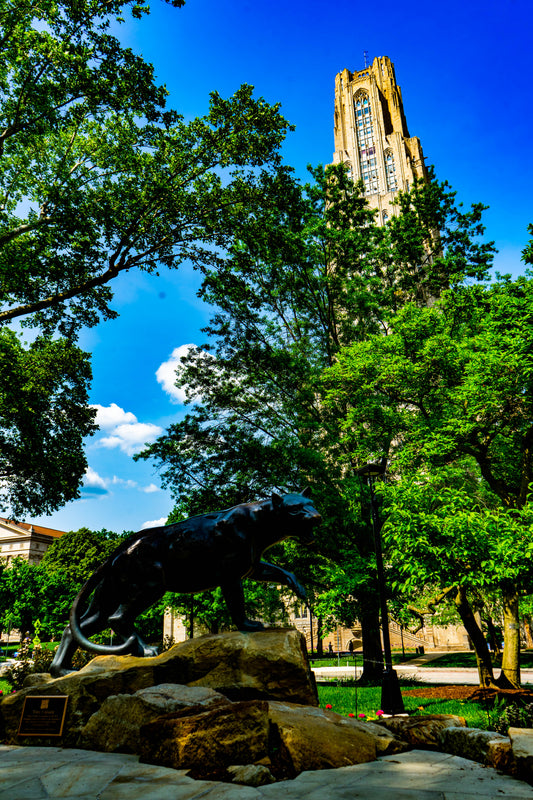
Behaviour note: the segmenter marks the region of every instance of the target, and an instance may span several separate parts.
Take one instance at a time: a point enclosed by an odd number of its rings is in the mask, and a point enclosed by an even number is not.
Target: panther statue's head
[[[283,518],[283,522],[290,528],[290,535],[296,537],[305,544],[311,544],[314,540],[314,528],[321,523],[321,516],[314,506],[311,500],[311,491],[308,487],[300,493],[289,493],[282,495],[274,491],[271,496],[273,507],[279,516]]]

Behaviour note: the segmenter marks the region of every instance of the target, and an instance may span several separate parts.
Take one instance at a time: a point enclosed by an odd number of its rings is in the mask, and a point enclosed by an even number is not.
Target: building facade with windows
[[[333,163],[345,163],[355,181],[363,180],[365,196],[370,206],[378,210],[377,224],[385,224],[395,210],[392,202],[398,190],[408,190],[416,177],[423,178],[426,174],[423,153],[419,138],[409,136],[400,88],[396,82],[394,66],[387,56],[375,58],[371,66],[359,71],[351,72],[346,68],[335,77],[334,152]]]
[[[53,541],[63,535],[64,532],[29,523],[21,522],[0,518],[0,557],[8,565],[17,557],[22,558],[33,564],[39,564],[44,554]]]

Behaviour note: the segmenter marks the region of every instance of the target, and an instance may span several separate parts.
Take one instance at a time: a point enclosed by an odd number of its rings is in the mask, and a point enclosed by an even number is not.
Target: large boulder
[[[130,694],[154,686],[171,683],[210,688],[234,700],[273,699],[314,705],[318,704],[314,679],[307,663],[304,637],[294,629],[271,629],[252,633],[231,632],[200,637],[176,645],[159,656],[143,658],[128,656],[98,656],[81,670],[39,685],[33,685],[5,698],[0,705],[0,714],[4,739],[9,744],[78,746],[82,729],[110,695]],[[39,737],[16,737],[25,697],[38,694],[69,696],[63,737],[59,740]]]
[[[312,707],[273,701],[269,703],[269,714],[271,726],[271,757],[278,771],[283,773],[285,777],[296,777],[301,771],[331,769],[373,761],[377,756],[402,752],[408,749],[408,745],[380,726],[345,717],[331,711]]]
[[[269,730],[268,705],[265,701],[252,700],[234,703],[230,705],[192,714],[196,709],[180,711],[159,718],[141,727],[140,748],[141,760],[148,763],[178,769],[188,769],[191,777],[214,779],[226,779],[228,766],[247,765],[268,757]]]
[[[514,765],[514,761],[510,738],[496,732],[472,728],[450,726],[442,729],[440,749],[444,752],[454,755],[458,755],[505,772],[512,772]]]
[[[304,636],[294,629],[269,629],[253,633],[233,632],[191,639],[174,647],[170,652],[174,652],[173,663],[178,669],[178,674],[171,680],[193,686],[207,686],[223,694],[232,700],[259,699],[275,699],[318,706],[318,699],[314,677],[307,662]]]
[[[79,747],[105,752],[140,753],[140,728],[157,717],[192,707],[201,711],[231,704],[227,698],[211,689],[204,687],[190,687],[177,684],[164,684],[140,690],[133,695],[122,694],[109,696],[81,730]]]
[[[405,716],[401,715],[381,719],[378,724],[386,728],[404,741],[409,743],[414,748],[421,749],[440,750],[441,735],[444,728],[452,727],[466,727],[466,722],[464,718],[456,715],[436,715]]]

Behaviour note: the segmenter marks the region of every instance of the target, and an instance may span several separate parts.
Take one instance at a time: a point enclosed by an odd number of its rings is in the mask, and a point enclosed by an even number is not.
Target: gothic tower
[[[346,162],[355,181],[363,180],[366,197],[370,206],[379,210],[378,224],[384,224],[395,211],[391,204],[397,190],[408,190],[415,176],[424,177],[426,173],[420,140],[416,137],[410,137],[406,123],[400,87],[396,83],[394,66],[388,57],[376,57],[371,66],[353,73],[345,69],[335,77],[335,117],[334,124],[335,144],[334,163]]]

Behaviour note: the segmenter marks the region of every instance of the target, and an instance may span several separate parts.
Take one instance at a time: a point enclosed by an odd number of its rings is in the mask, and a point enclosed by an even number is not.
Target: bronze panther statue
[[[132,654],[138,656],[156,655],[157,651],[144,643],[134,628],[135,619],[167,591],[194,593],[220,586],[233,622],[240,631],[262,630],[262,623],[246,619],[242,579],[246,578],[285,585],[302,599],[306,598],[305,590],[294,574],[261,560],[262,552],[291,535],[308,544],[313,540],[313,529],[322,519],[310,500],[309,489],[300,494],[290,493],[283,495],[274,492],[270,498],[240,505],[222,511],[195,516],[177,523],[141,531],[126,539],[85,583],[74,602],[70,614],[70,619],[50,668],[51,675],[56,676],[67,674],[74,653],[78,646],[98,654]],[[94,644],[88,637],[110,626],[123,642],[116,646]],[[93,591],[94,595],[83,614],[80,609]]]

